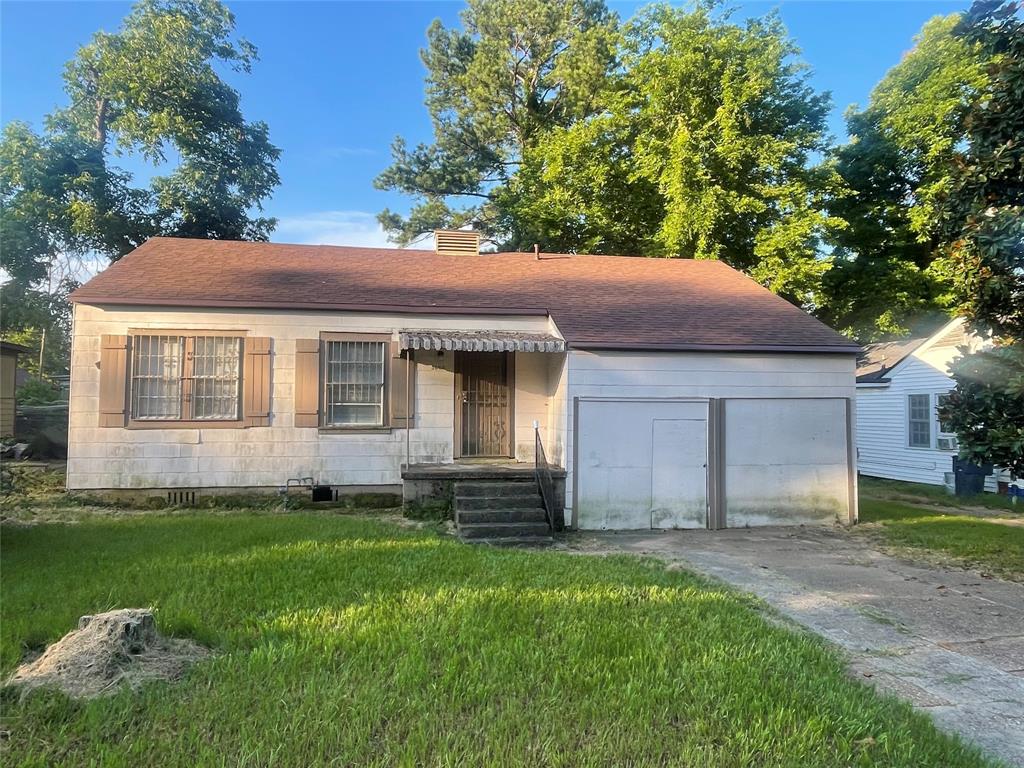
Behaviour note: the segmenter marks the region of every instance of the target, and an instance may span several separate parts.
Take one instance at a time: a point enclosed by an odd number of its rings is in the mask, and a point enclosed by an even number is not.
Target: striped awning
[[[502,331],[457,331],[435,330],[407,330],[399,331],[401,349],[424,350],[439,350],[497,352],[565,352],[565,340],[549,334]]]

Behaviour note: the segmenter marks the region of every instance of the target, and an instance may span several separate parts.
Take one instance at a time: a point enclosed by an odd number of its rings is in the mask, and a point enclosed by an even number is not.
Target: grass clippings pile
[[[209,654],[206,649],[191,641],[165,638],[158,633],[152,612],[144,609],[122,609],[80,618],[79,629],[70,632],[46,649],[41,656],[18,667],[7,683],[26,692],[38,688],[55,688],[76,699],[93,698],[114,693],[123,685],[134,687],[151,680],[176,680],[193,663]]]

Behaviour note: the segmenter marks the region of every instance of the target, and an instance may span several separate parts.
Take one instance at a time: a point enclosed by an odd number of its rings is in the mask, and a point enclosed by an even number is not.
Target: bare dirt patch
[[[6,683],[27,692],[39,688],[55,688],[76,699],[93,698],[114,693],[123,686],[135,688],[146,682],[157,680],[176,680],[195,662],[210,655],[207,649],[189,640],[166,638],[158,633],[153,613],[146,609],[122,609],[80,618],[79,627],[48,647],[38,658],[22,663]]]

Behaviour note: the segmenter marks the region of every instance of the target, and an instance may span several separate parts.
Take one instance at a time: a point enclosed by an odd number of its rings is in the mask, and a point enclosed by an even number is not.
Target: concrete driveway
[[[778,611],[843,648],[850,655],[852,673],[880,688],[898,694],[932,715],[941,728],[955,732],[1011,765],[1024,767],[1024,585],[983,577],[973,572],[941,568],[899,559],[874,550],[866,537],[836,529],[807,527],[693,531],[580,533],[570,536],[564,547],[587,554],[627,553],[648,555],[675,562],[761,597]]]

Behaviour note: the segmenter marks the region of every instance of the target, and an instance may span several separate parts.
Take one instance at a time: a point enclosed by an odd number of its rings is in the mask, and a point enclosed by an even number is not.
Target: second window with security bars
[[[243,338],[235,336],[191,336],[169,334],[165,335],[136,335],[132,337],[130,387],[131,419],[141,421],[233,421],[240,418],[240,405]]]
[[[385,422],[385,404],[386,344],[382,341],[342,340],[328,340],[323,343],[323,425],[329,427],[366,427],[383,426]]]

